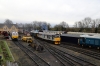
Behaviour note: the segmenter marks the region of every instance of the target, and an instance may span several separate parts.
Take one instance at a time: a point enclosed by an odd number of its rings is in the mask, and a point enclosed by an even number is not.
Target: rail
[[[37,66],[51,66],[46,62],[40,57],[33,52],[29,49],[21,44],[20,42],[16,41],[17,42],[13,42],[22,50],[35,62]]]

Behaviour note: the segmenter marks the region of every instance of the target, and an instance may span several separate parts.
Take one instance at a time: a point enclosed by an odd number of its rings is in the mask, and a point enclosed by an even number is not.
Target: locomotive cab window
[[[12,35],[15,35],[15,33],[12,33]]]
[[[85,38],[82,38],[82,41],[85,42]]]
[[[55,35],[55,37],[61,37],[59,35]]]
[[[18,33],[14,33],[17,35],[18,35]]]
[[[47,37],[49,40],[51,36],[49,35]]]
[[[54,37],[54,35],[52,35],[52,40]]]

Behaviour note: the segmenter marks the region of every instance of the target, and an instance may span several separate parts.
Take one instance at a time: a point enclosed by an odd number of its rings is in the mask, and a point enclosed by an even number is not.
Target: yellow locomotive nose
[[[18,38],[18,36],[12,36],[12,38]]]
[[[54,41],[60,41],[61,39],[59,36],[58,38],[54,38]]]
[[[60,44],[60,42],[61,38],[59,37],[55,38],[54,39],[54,44]]]

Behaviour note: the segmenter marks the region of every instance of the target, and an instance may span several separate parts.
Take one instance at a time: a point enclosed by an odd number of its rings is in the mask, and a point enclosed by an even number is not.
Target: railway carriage
[[[9,32],[5,31],[3,31],[2,34],[4,37],[4,38],[9,39]]]

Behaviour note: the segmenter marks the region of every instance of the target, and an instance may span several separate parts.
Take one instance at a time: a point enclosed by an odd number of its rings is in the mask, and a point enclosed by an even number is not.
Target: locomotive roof
[[[80,35],[80,37],[92,38],[100,38],[100,34],[97,34],[93,35]]]
[[[61,34],[61,36],[65,36],[72,37],[80,37],[80,35],[78,34]]]
[[[56,35],[56,33],[51,33],[39,32],[39,34],[50,35]]]
[[[31,31],[31,33],[38,33],[38,31],[33,31],[35,30]]]
[[[91,33],[79,32],[67,32],[67,34],[80,34],[80,35],[84,34],[88,34],[93,35],[98,34],[100,33]]]
[[[44,31],[42,32],[51,33],[64,33],[64,31]]]
[[[100,38],[100,34],[92,34],[89,33],[85,34],[61,34],[61,36],[65,36],[74,37],[83,37],[96,38]]]

